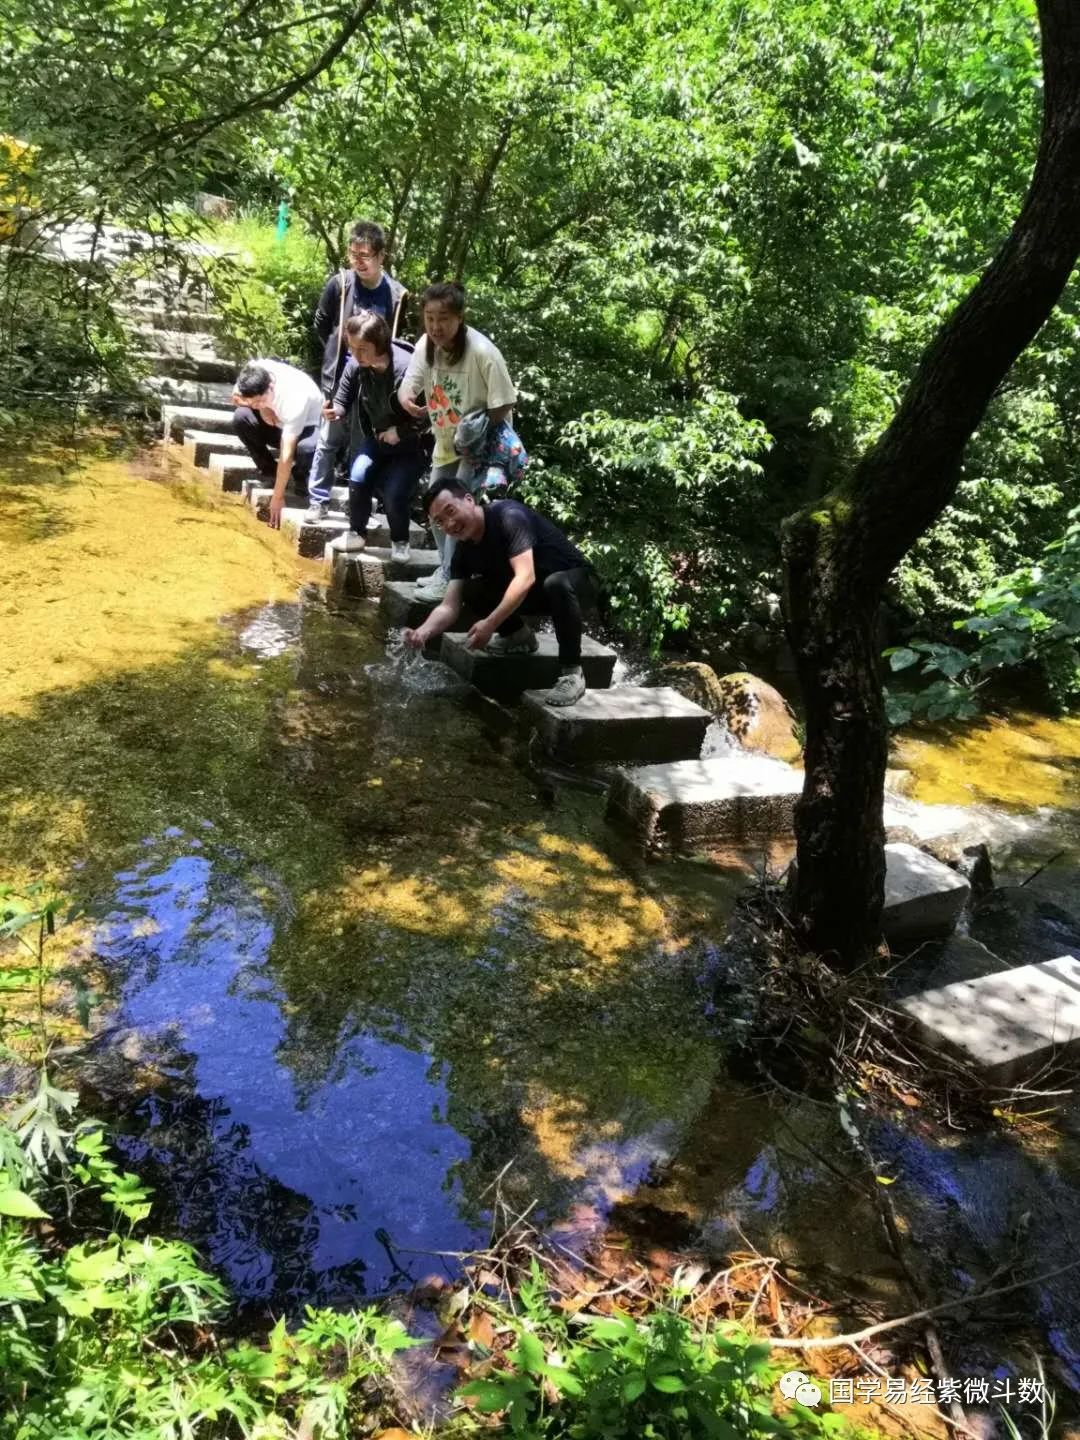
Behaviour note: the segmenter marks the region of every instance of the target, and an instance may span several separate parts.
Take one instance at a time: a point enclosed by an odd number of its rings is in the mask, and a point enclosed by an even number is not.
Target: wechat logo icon
[[[783,1374],[779,1381],[779,1389],[784,1398],[811,1408],[818,1405],[822,1398],[821,1387],[803,1372],[794,1370]]]

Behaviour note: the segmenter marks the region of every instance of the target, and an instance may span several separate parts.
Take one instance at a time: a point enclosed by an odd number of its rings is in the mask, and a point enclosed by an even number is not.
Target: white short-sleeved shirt
[[[442,348],[436,348],[432,366],[427,364],[428,339],[424,333],[417,340],[404,382],[406,395],[425,394],[435,440],[433,460],[436,465],[451,464],[458,458],[454,449],[454,436],[458,422],[465,415],[478,409],[494,409],[515,404],[517,394],[503,357],[497,347],[484,335],[471,327],[466,327],[466,346],[461,360],[451,364]]]
[[[284,439],[290,435],[298,437],[307,427],[319,425],[323,402],[320,390],[310,376],[297,368],[279,361],[259,360],[255,362],[267,371],[273,380],[273,408]]]

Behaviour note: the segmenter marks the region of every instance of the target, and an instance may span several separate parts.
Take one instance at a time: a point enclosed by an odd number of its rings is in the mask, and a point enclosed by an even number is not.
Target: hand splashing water
[[[422,653],[405,645],[401,628],[388,633],[385,661],[365,666],[365,672],[376,683],[399,692],[401,698],[393,697],[393,702],[405,708],[415,694],[434,695],[456,693],[466,688],[466,682],[445,665],[425,658]]]

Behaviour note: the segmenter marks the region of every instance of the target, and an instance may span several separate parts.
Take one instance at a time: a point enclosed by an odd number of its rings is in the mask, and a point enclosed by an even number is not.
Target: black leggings
[[[539,575],[518,609],[498,627],[498,634],[505,636],[512,634],[521,626],[523,615],[551,615],[559,648],[559,661],[562,666],[580,665],[584,612],[595,607],[596,593],[593,572],[587,566]],[[489,614],[498,606],[507,586],[480,576],[465,583],[465,605],[480,617]]]

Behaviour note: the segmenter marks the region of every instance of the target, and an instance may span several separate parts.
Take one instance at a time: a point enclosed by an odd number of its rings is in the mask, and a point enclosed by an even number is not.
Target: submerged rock
[[[1064,954],[1080,955],[1080,917],[1023,886],[1010,886],[994,889],[974,906],[969,924],[971,935],[1013,965],[1037,963],[1054,959]]]

